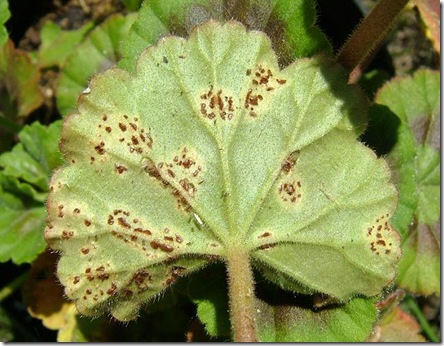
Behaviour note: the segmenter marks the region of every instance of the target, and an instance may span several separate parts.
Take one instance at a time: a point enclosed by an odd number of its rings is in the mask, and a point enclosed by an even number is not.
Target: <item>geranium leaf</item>
[[[427,340],[420,333],[420,327],[414,317],[403,310],[399,307],[395,307],[385,314],[375,327],[375,331],[368,341],[373,342],[394,342],[398,343],[405,342],[424,342]]]
[[[27,116],[31,112],[40,106],[43,102],[43,98],[39,88],[40,73],[35,63],[31,61],[29,54],[22,50],[16,49],[12,41],[8,40],[4,45],[0,47],[0,115],[10,119]]]
[[[418,9],[422,20],[425,25],[425,31],[428,38],[432,41],[434,49],[440,54],[440,3],[436,1],[430,0],[424,0],[422,1],[414,1],[414,4]]]
[[[48,188],[49,176],[54,169],[61,165],[62,159],[57,147],[61,126],[61,121],[57,121],[46,127],[37,122],[31,125],[25,126],[18,136],[20,141],[10,152],[6,152],[0,155],[0,165],[2,175],[18,181],[15,185],[19,188],[25,184],[30,185],[39,192],[48,193]],[[27,188],[23,187],[22,193]]]
[[[57,121],[46,127],[37,122],[23,128],[19,135],[20,142],[9,152],[5,152],[0,156],[0,232],[2,239],[0,246],[0,261],[6,261],[12,259],[15,263],[32,262],[45,247],[42,231],[45,223],[45,211],[44,202],[47,198],[49,177],[52,171],[63,162],[57,148],[58,138],[60,134],[61,122]]]
[[[199,14],[204,16],[203,21],[209,18],[210,15],[222,18],[221,11],[221,1],[219,0],[213,2],[215,12],[210,10],[209,0],[186,0],[176,1],[178,0],[167,1],[153,0],[155,1],[144,2],[141,7],[138,13],[138,17],[131,28],[125,40],[122,44],[122,59],[119,61],[118,66],[130,71],[134,71],[136,63],[138,57],[146,47],[155,43],[161,36],[169,33],[177,35],[186,35],[185,17],[186,13],[192,13]],[[197,11],[191,11],[197,8]]]
[[[37,58],[39,62],[40,67],[44,68],[54,66],[61,66],[68,55],[72,53],[75,48],[82,40],[87,33],[95,24],[91,21],[76,30],[64,30],[57,24],[53,22],[47,22],[42,28],[40,33],[41,37],[41,43]]]
[[[45,223],[45,209],[43,205],[25,206],[21,200],[10,194],[0,189],[0,234],[2,241],[0,245],[0,262],[4,262],[11,260],[17,264],[33,261],[37,256],[45,248],[45,244],[42,233]]]
[[[387,157],[394,172],[395,179],[399,192],[399,207],[393,219],[393,225],[403,235],[403,258],[399,266],[398,282],[402,287],[421,294],[429,294],[440,291],[440,242],[439,238],[440,210],[440,100],[439,96],[440,76],[438,71],[420,70],[411,77],[398,78],[385,85],[377,94],[376,101],[375,116],[379,116],[381,109],[389,110],[399,118],[393,135],[397,138],[396,144],[389,151]],[[387,127],[375,127],[374,131],[380,130],[385,131]],[[367,141],[373,146],[372,137],[368,136]],[[383,132],[380,136],[387,136]]]
[[[6,22],[10,17],[10,13],[9,9],[8,2],[7,0],[0,0],[0,48],[4,45],[8,38],[8,33],[4,25]]]
[[[122,45],[122,59],[119,63],[120,67],[130,71],[134,71],[137,58],[146,47],[153,44],[164,35],[170,34],[185,36],[190,33],[194,26],[201,24],[209,19],[222,20],[236,20],[242,23],[252,30],[261,30],[268,34],[278,55],[281,65],[287,65],[296,58],[312,56],[321,52],[331,52],[331,47],[327,39],[315,25],[315,2],[311,0],[255,0],[226,2],[219,0],[180,0],[165,1],[156,0],[144,2],[139,12],[139,16]]]
[[[110,17],[100,25],[92,30],[86,37],[66,59],[65,63],[62,69],[57,89],[57,106],[59,110],[63,115],[67,115],[75,110],[75,106],[78,95],[85,89],[91,76],[96,73],[101,72],[111,67],[116,64],[120,57],[120,44],[136,17],[132,14],[127,16],[115,15]]]
[[[328,303],[316,299],[312,296],[305,296],[295,295],[284,292],[273,286],[265,286],[263,283],[258,291],[258,298],[256,304],[260,328],[258,329],[261,341],[268,342],[320,342],[361,342],[366,340],[371,332],[374,323],[377,317],[377,311],[375,306],[376,298],[355,297],[345,304],[340,304],[336,302]]]
[[[396,194],[385,163],[355,139],[362,131],[366,103],[357,88],[347,86],[346,72],[326,58],[301,59],[281,71],[267,36],[259,32],[248,32],[238,22],[228,22],[224,25],[211,21],[193,30],[189,40],[169,36],[140,55],[134,75],[115,67],[96,77],[78,101],[78,113],[66,118],[62,132],[61,146],[67,165],[55,173],[50,184],[46,238],[50,246],[62,252],[58,273],[69,297],[76,300],[80,312],[97,315],[109,309],[116,318],[125,320],[136,316],[138,307],[170,285],[176,277],[188,274],[216,259],[224,260],[231,247],[242,244],[255,263],[268,266],[311,288],[345,300],[355,293],[374,295],[394,277],[393,267],[399,258],[398,234],[390,228],[389,219],[396,206]],[[287,249],[300,249],[300,262],[292,260],[293,267],[283,268]],[[343,265],[337,273],[330,273],[327,268],[338,269],[332,262],[340,259]],[[310,259],[320,266],[306,266]]]

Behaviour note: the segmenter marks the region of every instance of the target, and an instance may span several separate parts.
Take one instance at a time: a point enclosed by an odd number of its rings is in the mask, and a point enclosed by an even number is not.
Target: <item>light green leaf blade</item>
[[[306,254],[317,256],[311,243],[325,244],[336,222],[345,228],[332,245],[337,254],[345,247],[350,267],[361,266],[364,257],[373,263],[362,265],[361,275],[346,281],[350,286],[330,292],[315,274],[318,268],[312,268],[310,280],[301,283],[315,289],[320,289],[344,299],[353,293],[375,294],[392,279],[393,267],[399,253],[396,234],[385,223],[395,208],[396,196],[384,163],[355,139],[361,131],[366,104],[358,90],[347,86],[346,73],[326,58],[300,60],[281,71],[270,42],[263,33],[246,31],[239,23],[229,22],[224,25],[211,21],[195,29],[188,40],[176,37],[163,38],[157,46],[148,48],[140,57],[134,74],[115,68],[95,77],[79,100],[78,113],[66,118],[62,134],[62,149],[68,164],[53,176],[48,204],[48,224],[46,238],[51,247],[63,253],[58,272],[67,294],[84,313],[99,313],[109,309],[119,319],[133,318],[140,304],[167,287],[175,275],[184,275],[201,267],[214,258],[223,259],[231,247],[241,244],[258,259],[271,246],[306,245]],[[307,191],[307,202],[284,201],[277,191],[286,171],[293,172],[293,165]],[[309,158],[311,154],[319,155],[314,161],[327,171],[320,181],[313,180]],[[325,223],[319,237],[308,226],[315,228],[316,211],[320,220],[325,210],[332,224]],[[299,152],[302,170],[288,162],[295,152]],[[308,229],[299,228],[292,222],[296,218],[304,221]],[[378,278],[368,287],[363,284],[369,274]],[[275,227],[270,239],[262,233],[267,226]],[[280,198],[274,213],[266,210],[273,201]],[[373,253],[383,248],[381,241],[389,247],[380,257]],[[342,277],[330,275],[330,282],[343,283]],[[313,213],[297,211],[302,204],[304,210],[315,207]],[[360,214],[353,211],[364,206],[369,209]],[[357,176],[347,184],[349,172]],[[269,222],[261,214],[270,213]],[[281,271],[279,264],[268,264]],[[277,220],[286,215],[286,223]],[[328,168],[329,159],[336,164]],[[354,220],[357,214],[363,220]]]
[[[390,151],[387,157],[390,165],[394,171],[395,182],[399,191],[399,207],[393,219],[393,226],[399,230],[403,237],[403,258],[399,267],[398,283],[404,288],[420,294],[429,294],[440,291],[440,241],[439,237],[440,213],[440,102],[439,94],[440,82],[439,71],[421,70],[410,77],[394,79],[379,90],[376,99],[378,107],[386,107],[400,119],[396,130],[397,142]]]
[[[8,2],[7,0],[0,0],[0,47],[4,45],[8,38],[8,33],[5,26],[4,25],[10,17],[10,13],[9,9]]]
[[[126,16],[116,15],[110,17],[100,25],[92,30],[87,36],[66,59],[60,77],[57,88],[57,106],[62,115],[67,115],[75,110],[76,101],[78,96],[86,87],[91,76],[96,73],[101,72],[113,66],[120,58],[120,45],[130,28],[135,18],[134,13]],[[84,30],[90,30],[88,25]]]
[[[89,30],[94,26],[94,22],[88,22],[77,30],[62,30],[60,26],[53,22],[46,22],[42,28],[40,33],[41,39],[41,44],[39,49],[37,58],[41,67],[46,68],[53,66],[61,66],[68,55],[72,53],[75,48],[82,40]]]
[[[390,173],[382,160],[376,161],[374,153],[364,146],[354,142],[354,137],[347,134],[332,132],[304,150],[287,166],[276,181],[255,220],[252,227],[255,231],[253,235],[259,249],[253,256],[263,265],[279,268],[283,275],[316,291],[326,293],[340,299],[346,299],[355,293],[363,293],[370,296],[377,294],[384,283],[390,281],[395,275],[394,268],[390,268],[390,263],[396,263],[400,256],[398,234],[391,229],[388,219],[393,215],[396,204],[396,191],[389,185]],[[267,247],[260,243],[264,240],[272,244],[286,243],[275,247]],[[379,186],[387,186],[382,191]]]

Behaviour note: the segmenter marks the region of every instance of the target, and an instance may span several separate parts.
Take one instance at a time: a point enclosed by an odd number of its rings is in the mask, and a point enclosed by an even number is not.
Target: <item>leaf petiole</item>
[[[254,297],[254,282],[253,273],[248,252],[245,251],[238,247],[234,247],[228,252],[226,263],[228,279],[228,289],[230,312],[230,317],[234,342],[257,342],[255,320]]]

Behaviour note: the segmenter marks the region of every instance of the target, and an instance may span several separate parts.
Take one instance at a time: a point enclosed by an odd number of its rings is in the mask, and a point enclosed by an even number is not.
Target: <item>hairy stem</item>
[[[234,342],[257,342],[255,320],[254,297],[254,279],[248,252],[239,247],[232,248],[227,257],[228,291],[229,296],[230,316]]]
[[[351,71],[350,76],[350,83],[356,82],[368,62],[372,57],[374,52],[382,41],[385,36],[394,23],[397,17],[409,0],[380,0],[370,12],[357,27],[351,36],[341,48],[337,56],[337,60],[343,65]]]

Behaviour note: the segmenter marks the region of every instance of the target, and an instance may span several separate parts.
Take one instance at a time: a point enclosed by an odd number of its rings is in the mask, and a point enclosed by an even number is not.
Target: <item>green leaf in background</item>
[[[0,342],[10,342],[14,340],[14,322],[10,317],[7,311],[0,305]]]
[[[440,51],[440,6],[441,6],[440,2],[433,0],[414,0],[413,3],[417,8],[424,24],[427,37],[432,41],[435,50],[439,55]]]
[[[424,342],[427,340],[420,333],[420,327],[414,317],[400,308],[396,306],[387,313],[383,315],[382,319],[378,322],[372,335],[368,341],[373,342],[394,342],[398,343],[405,342]]]
[[[185,20],[186,13],[195,13],[196,16],[200,14],[200,23],[211,17],[222,20],[222,4],[221,0],[216,0],[210,4],[210,0],[184,0],[180,1],[176,0],[169,1],[155,0],[153,1],[145,1],[138,12],[138,16],[125,39],[122,43],[122,59],[119,61],[118,66],[129,71],[135,71],[135,65],[138,57],[145,48],[155,43],[162,36],[168,34],[181,35],[183,36],[187,34]]]
[[[36,64],[32,62],[28,53],[24,51],[14,48],[14,44],[9,39],[0,49],[0,116],[13,121],[19,117],[24,117],[40,106],[44,101],[39,88],[40,74]]]
[[[157,46],[147,49],[139,58],[136,75],[115,67],[94,78],[78,104],[79,113],[66,118],[62,134],[62,149],[68,164],[53,175],[48,203],[48,224],[45,235],[49,245],[62,253],[58,268],[58,275],[68,297],[75,300],[80,313],[96,315],[109,311],[118,319],[127,320],[135,317],[140,306],[172,284],[176,278],[197,270],[217,258],[226,258],[232,249],[240,246],[258,263],[281,272],[293,281],[344,300],[358,293],[375,296],[394,276],[394,265],[399,259],[398,235],[390,228],[389,219],[396,206],[396,194],[384,161],[375,157],[374,153],[355,139],[362,129],[362,115],[367,104],[358,89],[348,86],[346,72],[327,58],[302,59],[281,71],[269,40],[263,33],[246,31],[239,23],[229,22],[224,25],[211,21],[194,30],[188,41],[177,37],[164,38]],[[289,261],[288,251],[296,256]]]
[[[57,106],[62,115],[67,115],[75,110],[75,107],[78,96],[86,87],[91,76],[96,73],[101,72],[113,66],[120,58],[120,45],[127,33],[136,16],[132,14],[127,16],[115,15],[109,18],[99,26],[93,29],[84,40],[66,59],[58,84],[57,91]]]
[[[332,49],[327,39],[315,25],[315,2],[311,0],[254,0],[225,2],[221,0],[177,0],[169,1],[156,0],[144,2],[139,12],[139,16],[122,45],[122,59],[118,66],[130,71],[134,71],[137,58],[146,47],[153,44],[162,36],[168,34],[187,36],[195,26],[204,22],[209,19],[222,20],[236,20],[244,24],[248,29],[264,31],[271,39],[278,56],[281,65],[286,66],[296,58],[312,56],[321,52],[331,53]]]
[[[375,102],[374,115],[383,119],[380,112],[390,112],[398,117],[397,124],[389,130],[397,139],[388,152],[387,158],[392,169],[399,192],[399,207],[393,219],[393,225],[403,235],[403,256],[399,267],[398,284],[402,287],[418,294],[424,294],[439,293],[440,289],[440,120],[440,76],[438,71],[420,70],[411,77],[398,78],[388,83],[378,92]],[[391,126],[377,127],[382,123],[377,121],[372,130],[374,135],[367,135],[366,140],[371,146],[378,147],[373,139],[378,135],[382,137],[387,137],[386,129]]]
[[[44,229],[46,212],[43,204],[26,205],[19,199],[13,195],[1,190],[0,191],[0,236],[2,240],[0,247],[0,262],[5,262],[11,259],[14,263],[19,264],[33,261],[37,256],[45,247],[42,231]]]
[[[48,22],[42,27],[40,35],[41,35],[41,44],[37,54],[38,61],[41,68],[45,68],[53,66],[61,66],[68,55],[72,53],[75,48],[94,25],[94,23],[90,21],[77,30],[72,30],[66,31],[61,29],[59,25],[53,22]]]
[[[178,287],[184,295],[186,293],[197,306],[197,316],[204,326],[206,331],[212,338],[219,337],[219,340],[229,340],[231,331],[229,315],[229,308],[227,298],[228,292],[224,265],[217,263],[195,274],[186,281],[187,287],[180,286]]]
[[[365,341],[371,331],[377,316],[375,305],[376,299],[355,298],[344,304],[334,303],[327,304],[317,303],[314,296],[305,296],[283,291],[276,286],[264,280],[258,275],[256,292],[258,296],[256,303],[256,309],[258,313],[259,336],[261,341],[268,342],[308,342],[316,340],[318,342],[354,342]],[[199,272],[188,280],[188,287],[180,287],[181,291],[187,293],[197,305],[197,315],[204,325],[208,334],[219,341],[229,340],[230,334],[230,324],[228,311],[227,292],[224,271],[222,266],[216,265]]]
[[[125,5],[130,11],[135,11],[139,10],[140,7],[143,1],[141,0],[122,0],[122,1]]]
[[[46,212],[44,204],[48,190],[48,182],[51,171],[63,163],[57,145],[61,126],[61,122],[57,121],[46,127],[36,122],[23,128],[19,135],[20,142],[9,152],[3,153],[0,158],[0,233],[2,241],[0,245],[0,261],[4,262],[11,259],[17,264],[33,261],[36,257],[45,247],[43,236]]]
[[[60,133],[61,125],[61,121],[57,121],[46,127],[35,121],[32,125],[26,125],[19,134],[20,142],[13,148],[11,152],[7,152],[0,155],[0,171],[3,176],[14,178],[22,183],[26,183],[30,185],[39,192],[47,193],[49,177],[52,171],[57,167],[61,165],[62,161],[58,148],[58,140]]]
[[[0,0],[0,47],[1,47],[5,44],[8,39],[8,33],[5,26],[4,25],[8,20],[10,17],[10,13],[7,0]]]
[[[361,298],[353,298],[348,303],[335,306],[329,306],[317,308],[310,306],[305,306],[297,305],[296,297],[293,304],[287,302],[284,304],[278,302],[268,303],[262,300],[257,300],[258,318],[258,325],[262,326],[257,330],[261,340],[265,342],[311,342],[315,340],[317,342],[362,342],[366,340],[371,332],[374,322],[377,317],[377,312],[375,306],[375,299]]]
[[[274,49],[278,52],[280,61],[284,65],[291,63],[295,58],[309,57],[321,52],[332,53],[332,47],[325,36],[318,27],[315,26],[316,14],[315,6],[317,2],[310,0],[277,0],[270,18],[264,30],[272,39],[274,45]]]

